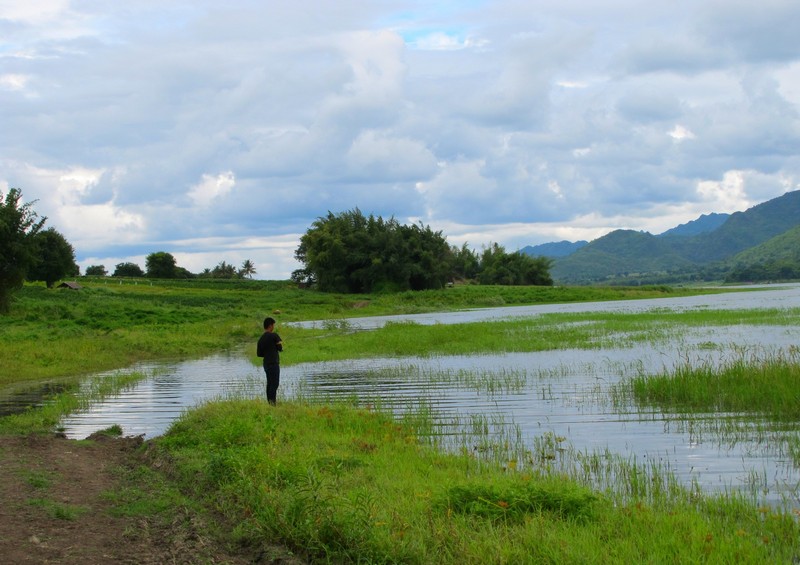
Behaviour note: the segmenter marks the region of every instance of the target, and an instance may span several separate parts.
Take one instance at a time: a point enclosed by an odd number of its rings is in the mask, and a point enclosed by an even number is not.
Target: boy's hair
[[[276,322],[274,318],[270,317],[266,317],[264,320],[263,325],[264,329],[266,329],[270,326],[274,325]]]

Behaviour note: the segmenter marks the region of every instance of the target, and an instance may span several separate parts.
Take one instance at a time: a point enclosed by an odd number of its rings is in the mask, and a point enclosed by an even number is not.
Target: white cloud
[[[472,37],[462,37],[444,32],[434,32],[421,36],[409,42],[410,47],[421,50],[442,51],[448,51],[475,48],[483,48],[490,44],[489,40]]]
[[[436,169],[435,157],[420,141],[409,138],[395,138],[384,132],[379,132],[372,130],[367,130],[360,133],[358,137],[354,140],[346,155],[346,162],[352,173],[360,177],[370,178],[375,180],[384,179],[392,181],[405,180],[412,180],[429,177]]]
[[[728,213],[743,210],[752,205],[746,195],[745,186],[745,174],[743,171],[734,170],[725,172],[722,179],[717,181],[709,180],[699,182],[697,186],[697,191],[700,197],[706,202],[710,203],[715,211]]]
[[[679,124],[678,124],[667,134],[671,137],[676,141],[690,140],[696,138],[695,134],[687,128]]]
[[[208,174],[203,174],[201,181],[190,188],[188,195],[195,205],[206,207],[210,205],[216,200],[228,194],[232,190],[236,183],[235,174],[231,171],[226,171],[215,176]]]
[[[0,89],[11,91],[24,91],[30,79],[30,75],[16,74],[9,73],[7,74],[0,75]]]
[[[36,0],[36,2],[31,2],[15,0],[0,0],[0,20],[6,20],[34,25],[38,25],[50,22],[56,19],[68,10],[70,4],[70,0]]]

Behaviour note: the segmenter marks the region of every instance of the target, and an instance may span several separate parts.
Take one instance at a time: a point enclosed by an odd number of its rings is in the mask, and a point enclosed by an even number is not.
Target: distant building
[[[82,288],[81,285],[76,282],[63,282],[57,287],[60,288],[69,288],[75,290],[79,290]]]

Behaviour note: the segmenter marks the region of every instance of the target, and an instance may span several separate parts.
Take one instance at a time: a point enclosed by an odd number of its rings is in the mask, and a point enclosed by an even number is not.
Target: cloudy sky
[[[800,3],[796,0],[489,0],[417,1],[405,0],[282,1],[136,0],[0,0],[0,192],[15,186],[73,244],[81,267],[143,261],[150,251],[170,251],[190,271],[252,259],[261,278],[286,278],[298,265],[292,257],[300,237],[317,217],[356,208],[404,223],[421,222],[443,232],[451,244],[477,248],[494,241],[511,250],[548,241],[594,239],[620,227],[659,233],[709,212],[736,212],[800,187]]]

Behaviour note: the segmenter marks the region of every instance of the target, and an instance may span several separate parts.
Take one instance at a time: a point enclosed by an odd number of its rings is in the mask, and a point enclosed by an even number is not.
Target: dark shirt
[[[263,357],[264,366],[272,364],[279,364],[279,353],[282,349],[281,339],[277,333],[271,332],[264,332],[258,341],[257,348],[257,357]]]

